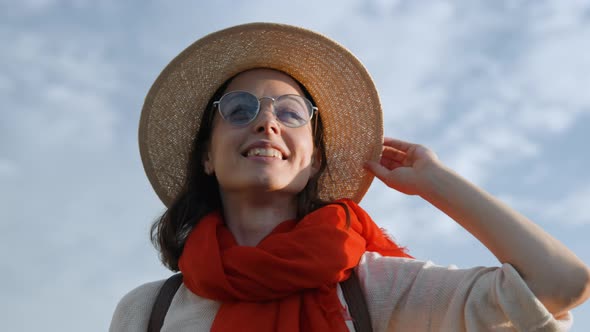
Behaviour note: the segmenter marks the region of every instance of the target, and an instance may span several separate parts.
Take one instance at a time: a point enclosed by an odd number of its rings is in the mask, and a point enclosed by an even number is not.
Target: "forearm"
[[[558,315],[585,300],[588,296],[588,267],[561,243],[525,217],[507,206],[489,194],[470,183],[449,169],[436,164],[426,171],[426,184],[421,196],[449,216],[472,234],[481,242],[503,263],[510,263],[521,275],[532,291],[552,313]]]

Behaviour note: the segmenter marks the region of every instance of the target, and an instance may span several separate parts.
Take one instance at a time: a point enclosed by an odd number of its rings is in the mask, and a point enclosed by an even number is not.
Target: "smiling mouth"
[[[272,148],[253,148],[249,150],[243,155],[246,157],[261,157],[276,158],[280,160],[284,160],[286,159],[279,150]]]

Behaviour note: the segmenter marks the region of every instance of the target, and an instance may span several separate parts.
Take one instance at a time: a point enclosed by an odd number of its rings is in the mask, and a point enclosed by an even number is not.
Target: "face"
[[[315,159],[312,135],[311,122],[296,128],[287,127],[278,121],[273,113],[271,100],[261,99],[261,108],[256,118],[245,127],[236,127],[223,120],[216,110],[209,148],[204,164],[206,170],[216,175],[222,195],[238,192],[276,192],[294,196],[303,190],[309,179],[317,170],[318,163]],[[277,71],[266,69],[257,69],[244,72],[235,77],[226,89],[225,93],[238,90],[250,92],[258,97],[277,97],[287,94],[304,95],[297,83],[289,76]]]

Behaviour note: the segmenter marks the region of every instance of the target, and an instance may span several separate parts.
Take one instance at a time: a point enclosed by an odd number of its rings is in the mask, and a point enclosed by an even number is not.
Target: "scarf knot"
[[[261,331],[327,331],[346,331],[342,307],[336,291],[338,283],[347,279],[351,269],[355,267],[365,251],[374,251],[386,256],[410,257],[385,234],[357,204],[350,200],[344,199],[315,210],[297,222],[290,220],[281,223],[255,247],[239,246],[223,221],[219,212],[213,212],[201,219],[188,236],[179,264],[185,286],[198,296],[223,302],[213,324],[212,331],[223,331],[244,330]]]

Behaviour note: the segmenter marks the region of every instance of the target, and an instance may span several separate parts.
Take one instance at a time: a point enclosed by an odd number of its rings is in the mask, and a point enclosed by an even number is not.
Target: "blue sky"
[[[149,224],[164,210],[143,173],[137,145],[137,125],[144,96],[158,73],[182,49],[209,32],[240,23],[268,21],[300,25],[331,37],[355,52],[373,76],[383,101],[386,135],[420,143],[435,149],[441,160],[472,181],[518,209],[571,248],[590,265],[590,152],[588,148],[590,119],[590,1],[433,1],[370,0],[298,1],[178,1],[0,0],[0,37],[4,42],[0,57],[0,195],[2,218],[0,225],[1,310],[6,331],[105,331],[119,297],[142,283],[169,276],[148,240]],[[394,192],[376,181],[361,205],[417,258],[462,267],[499,265],[496,260],[478,241],[422,199]],[[590,304],[576,308],[573,332],[590,330]]]

